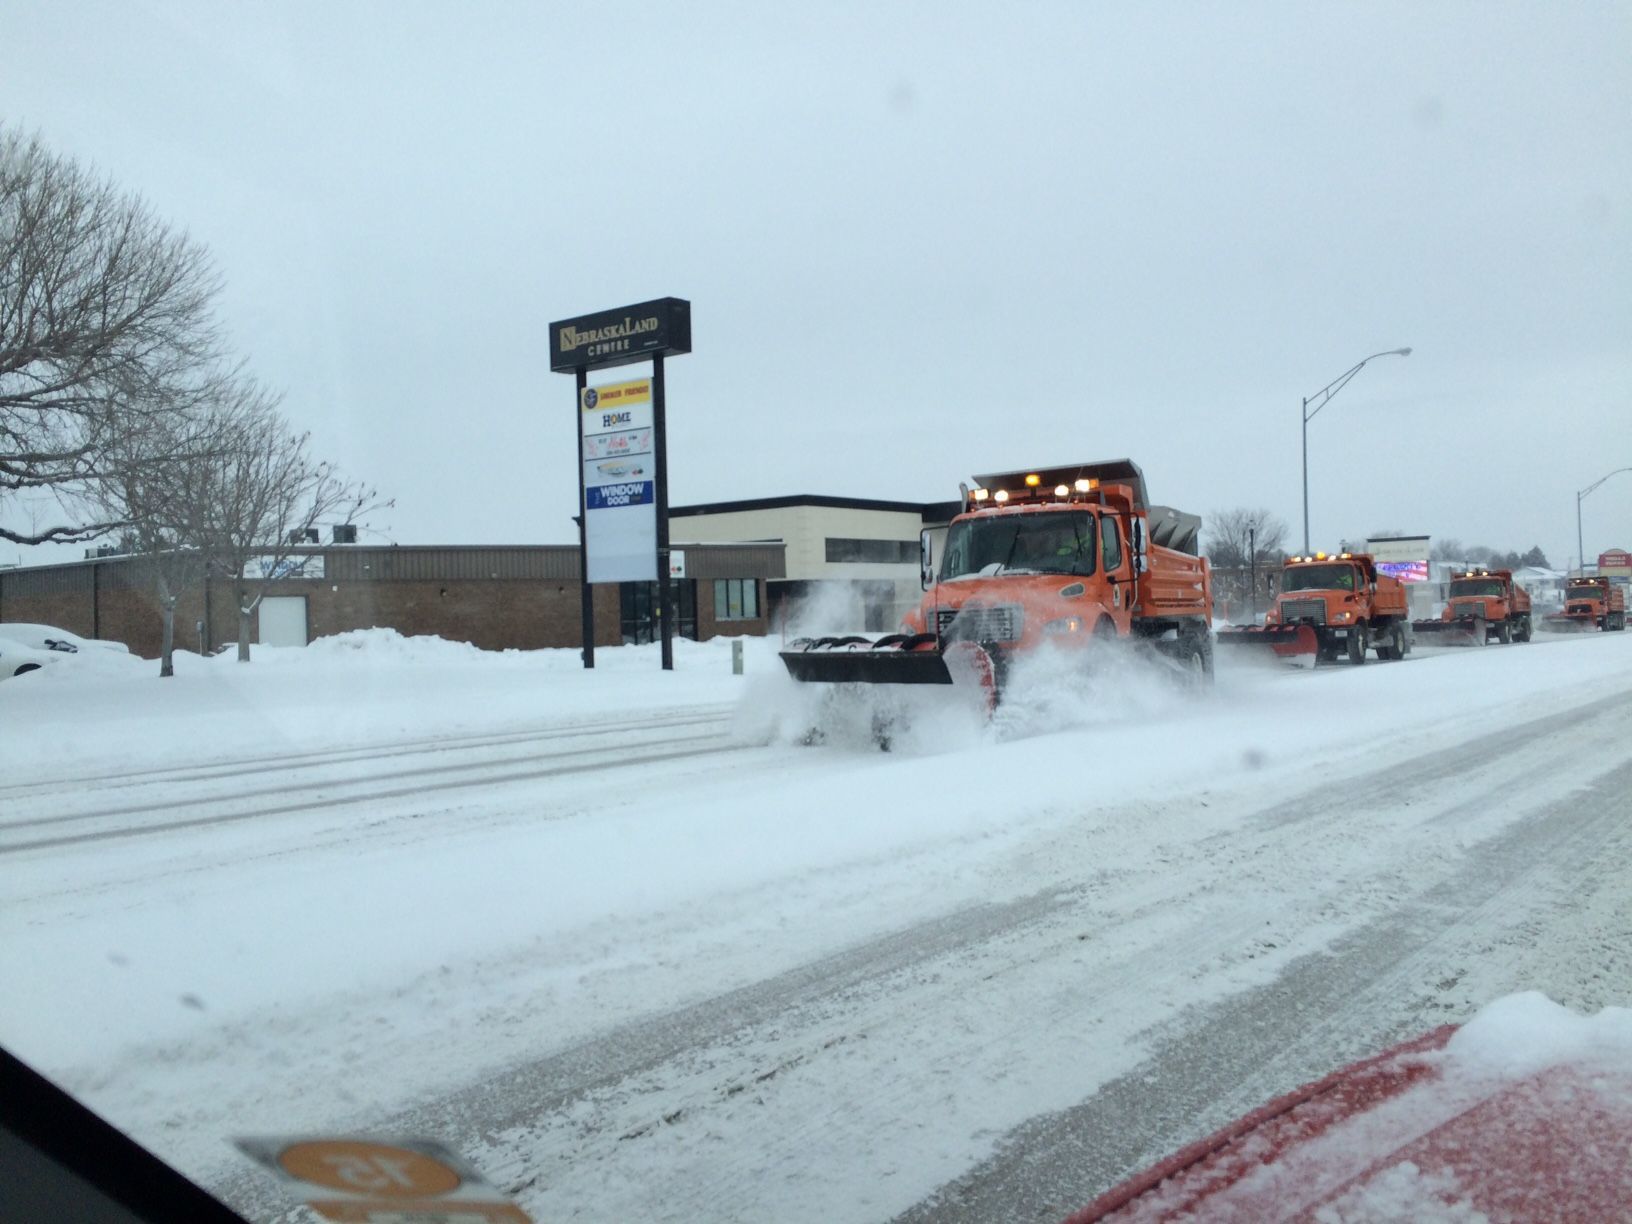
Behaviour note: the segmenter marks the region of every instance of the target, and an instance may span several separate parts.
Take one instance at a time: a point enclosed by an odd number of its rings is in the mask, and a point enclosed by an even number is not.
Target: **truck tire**
[[[1407,651],[1406,631],[1403,624],[1396,624],[1391,627],[1389,635],[1390,645],[1385,653],[1379,648],[1379,656],[1392,661],[1401,661],[1405,658]]]
[[[1514,634],[1511,620],[1505,618],[1499,625],[1497,633],[1499,642],[1504,645],[1512,643]]]
[[[1529,614],[1525,614],[1520,620],[1519,630],[1516,635],[1516,640],[1521,643],[1527,643],[1532,640],[1533,628],[1532,621]]]
[[[1354,665],[1359,665],[1365,662],[1369,645],[1367,627],[1363,624],[1358,624],[1350,632],[1347,639],[1347,656],[1350,663]]]
[[[1199,690],[1211,687],[1214,681],[1213,643],[1210,634],[1204,632],[1191,635],[1182,640],[1178,660],[1185,673],[1186,686]]]

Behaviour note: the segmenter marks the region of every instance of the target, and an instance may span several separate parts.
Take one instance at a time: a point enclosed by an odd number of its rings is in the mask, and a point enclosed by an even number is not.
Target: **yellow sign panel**
[[[587,387],[582,394],[582,408],[585,412],[600,411],[651,402],[651,380],[647,378],[608,384],[597,387]]]

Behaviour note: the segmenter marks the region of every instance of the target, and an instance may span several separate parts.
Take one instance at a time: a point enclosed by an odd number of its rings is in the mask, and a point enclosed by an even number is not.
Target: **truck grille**
[[[1005,642],[1018,640],[1023,622],[1023,614],[1016,605],[957,609],[943,608],[937,610],[936,618],[937,630],[943,636],[958,640],[985,642]]]
[[[1282,623],[1292,623],[1302,621],[1309,621],[1316,624],[1324,624],[1326,620],[1326,607],[1323,600],[1315,599],[1306,600],[1283,600],[1281,607]]]
[[[1485,614],[1485,604],[1481,601],[1470,602],[1452,603],[1452,613],[1454,617],[1463,618],[1476,617],[1483,618]]]

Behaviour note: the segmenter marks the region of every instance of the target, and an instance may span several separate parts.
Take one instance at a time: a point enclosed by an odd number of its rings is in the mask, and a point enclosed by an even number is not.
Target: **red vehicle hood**
[[[1282,1097],[1115,1188],[1070,1218],[1069,1224],[1185,1219],[1247,1221],[1351,1219],[1557,1220],[1624,1220],[1632,1194],[1632,1010],[1608,1009],[1591,1018],[1574,1017],[1538,994],[1498,1000],[1462,1029],[1442,1028]]]

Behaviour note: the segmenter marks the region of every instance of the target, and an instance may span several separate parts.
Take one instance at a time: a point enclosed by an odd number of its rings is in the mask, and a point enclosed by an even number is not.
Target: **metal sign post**
[[[592,670],[594,666],[594,617],[593,588],[589,580],[587,565],[587,518],[586,489],[582,474],[584,469],[584,440],[582,422],[576,422],[576,429],[579,483],[578,515],[581,598],[581,655],[584,667]],[[587,386],[587,367],[580,366],[575,369],[575,404],[582,404]]]
[[[672,596],[668,510],[665,405],[664,357],[660,352],[653,359],[653,410],[655,457],[656,539],[661,670],[673,670]]]
[[[669,546],[664,357],[691,352],[689,301],[666,297],[632,306],[556,322],[550,325],[551,371],[575,374],[577,412],[581,578],[582,656],[586,669],[594,666],[593,583],[656,580],[663,670],[673,670],[673,606]],[[589,370],[652,361],[650,451],[652,474],[648,484],[642,461],[619,462],[619,456],[639,457],[647,454],[641,434],[642,393],[630,384],[604,389],[610,409],[614,394],[624,394],[621,416],[611,411],[600,415],[594,453],[586,451],[587,413],[597,409],[596,389],[588,388]],[[656,512],[652,524],[639,509],[649,503]],[[597,466],[596,484],[592,486],[587,474],[591,463]],[[632,553],[642,550],[652,566]],[[635,547],[649,529],[644,546]]]

